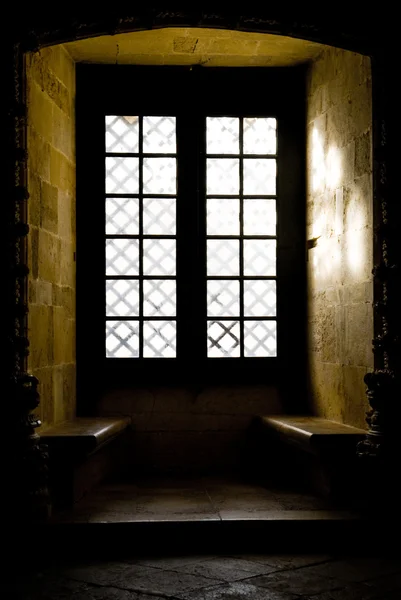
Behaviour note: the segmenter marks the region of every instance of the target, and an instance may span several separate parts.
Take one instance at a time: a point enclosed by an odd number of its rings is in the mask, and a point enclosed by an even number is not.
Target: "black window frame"
[[[117,386],[138,385],[260,383],[298,382],[299,388],[305,379],[306,363],[305,184],[305,67],[261,68],[152,67],[78,64],[77,69],[76,119],[77,123],[77,350],[78,396],[96,395],[96,390]],[[106,358],[104,338],[104,287],[105,273],[104,250],[104,118],[106,114],[177,116],[178,193],[177,198],[177,324],[182,334],[178,342],[182,350],[177,359],[139,358]],[[276,117],[278,130],[277,216],[277,358],[206,358],[206,227],[205,152],[206,116]],[[88,368],[88,360],[99,372],[94,376]]]

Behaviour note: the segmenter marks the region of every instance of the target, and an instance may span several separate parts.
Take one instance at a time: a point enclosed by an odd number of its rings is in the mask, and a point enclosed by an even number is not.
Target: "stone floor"
[[[213,477],[183,479],[151,478],[139,480],[131,484],[102,484],[79,503],[72,512],[67,512],[57,516],[58,520],[71,522],[100,523],[142,522],[155,521],[218,521],[260,519],[327,519],[346,518],[352,516],[351,511],[334,509],[329,502],[298,490],[285,489],[227,478]]]
[[[45,569],[23,580],[19,577],[14,579],[12,584],[3,576],[0,585],[0,596],[6,600],[64,600],[68,598],[75,600],[299,600],[399,600],[401,596],[401,560],[393,556],[384,558],[313,555],[260,555],[221,556],[172,556],[126,559],[113,562],[84,562]]]

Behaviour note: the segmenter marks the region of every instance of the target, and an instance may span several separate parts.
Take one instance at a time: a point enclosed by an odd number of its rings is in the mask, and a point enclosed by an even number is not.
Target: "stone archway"
[[[353,23],[347,32],[336,31],[335,23],[307,21],[302,22],[283,20],[257,15],[242,16],[222,13],[202,14],[191,12],[150,12],[139,12],[134,16],[93,22],[70,20],[66,23],[38,24],[29,29],[23,26],[16,30],[9,52],[9,155],[8,184],[11,275],[8,288],[8,300],[13,316],[10,320],[9,341],[10,355],[7,378],[10,383],[8,397],[13,399],[9,418],[12,437],[13,457],[11,468],[11,484],[17,493],[28,517],[43,518],[47,504],[46,479],[44,457],[35,431],[39,424],[32,412],[38,406],[37,380],[26,372],[26,359],[29,343],[27,331],[27,281],[26,240],[28,233],[27,221],[26,148],[25,130],[26,124],[26,108],[24,86],[24,52],[55,44],[102,35],[173,26],[210,27],[276,34],[297,37],[354,50],[372,56],[374,113],[373,117],[374,139],[374,217],[377,234],[375,248],[375,371],[367,376],[368,396],[372,409],[369,419],[370,430],[359,451],[365,456],[380,456],[395,444],[391,424],[397,411],[395,400],[399,386],[399,375],[397,371],[398,331],[397,311],[399,291],[396,278],[396,209],[390,199],[391,185],[387,174],[390,164],[388,150],[388,121],[391,117],[388,106],[387,89],[390,81],[385,64],[386,56],[382,48],[372,44],[371,38]]]

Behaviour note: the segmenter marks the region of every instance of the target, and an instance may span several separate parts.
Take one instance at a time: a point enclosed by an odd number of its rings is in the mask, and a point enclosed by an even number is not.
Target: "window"
[[[105,180],[106,328],[105,351],[108,358],[175,358],[177,354],[176,289],[176,214],[177,191],[176,116],[107,116],[105,120]],[[198,244],[206,243],[207,319],[207,356],[219,358],[254,357],[276,357],[276,118],[206,117],[206,239],[193,240]]]
[[[78,359],[91,353],[103,366],[102,376],[108,381],[153,378],[162,380],[223,381],[229,377],[241,381],[274,378],[293,353],[302,358],[304,294],[304,259],[302,251],[304,219],[302,108],[293,106],[295,81],[302,94],[299,71],[255,69],[185,69],[181,68],[99,67],[80,65],[77,84],[77,199]],[[255,85],[250,95],[248,83],[254,84],[262,73],[269,85],[261,90]]]

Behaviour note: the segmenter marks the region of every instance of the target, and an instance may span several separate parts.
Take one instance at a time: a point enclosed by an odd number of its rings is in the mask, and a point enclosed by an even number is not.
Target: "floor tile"
[[[177,597],[183,600],[300,600],[299,596],[289,593],[259,588],[251,584],[240,582],[236,582],[229,584],[225,584],[207,589],[181,594]]]
[[[270,590],[282,591],[288,593],[309,595],[342,587],[344,587],[344,583],[334,579],[326,577],[322,577],[312,572],[308,573],[303,568],[299,569],[283,571],[269,575],[263,575],[259,577],[252,578],[252,584],[257,586],[266,588]]]
[[[264,565],[240,559],[224,557],[206,560],[177,568],[179,572],[191,573],[191,574],[214,578],[227,582],[231,582],[251,577],[251,576],[265,574],[271,572],[274,568],[268,565]]]

